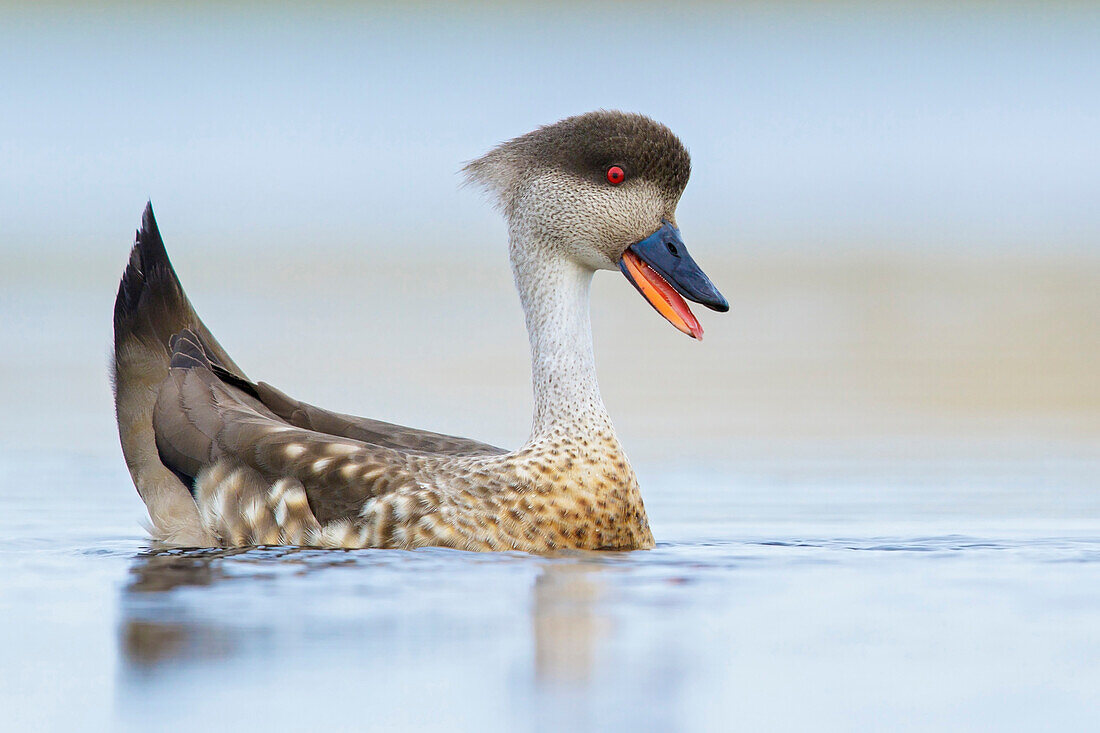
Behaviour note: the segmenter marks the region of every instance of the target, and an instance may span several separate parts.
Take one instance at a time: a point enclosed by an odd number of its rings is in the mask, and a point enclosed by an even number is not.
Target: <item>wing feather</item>
[[[418,457],[402,451],[294,425],[280,418],[248,393],[219,379],[195,341],[182,337],[174,343],[173,364],[159,394],[153,419],[158,449],[165,465],[177,472],[194,478],[206,467],[216,463],[242,464],[255,470],[270,484],[284,478],[298,479],[304,488],[313,514],[322,523],[357,516],[368,498],[416,484],[411,470]]]
[[[371,444],[400,450],[447,455],[499,455],[507,452],[503,449],[470,439],[411,428],[387,422],[332,412],[292,398],[264,381],[254,384],[256,394],[265,407],[290,424],[328,434],[345,437]]]

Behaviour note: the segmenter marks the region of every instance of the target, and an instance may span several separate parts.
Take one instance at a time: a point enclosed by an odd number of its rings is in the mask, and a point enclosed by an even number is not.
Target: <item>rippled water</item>
[[[5,663],[0,678],[4,715],[25,727],[143,729],[165,718],[181,729],[201,725],[462,730],[637,729],[641,730],[1080,729],[1096,717],[1100,676],[1100,463],[1092,459],[882,463],[823,461],[737,463],[721,471],[640,467],[659,548],[637,553],[479,554],[433,549],[413,551],[330,551],[260,548],[243,551],[151,551],[135,523],[141,511],[121,465],[105,459],[43,460],[11,455],[0,462],[0,482],[7,496],[0,522],[0,606]]]

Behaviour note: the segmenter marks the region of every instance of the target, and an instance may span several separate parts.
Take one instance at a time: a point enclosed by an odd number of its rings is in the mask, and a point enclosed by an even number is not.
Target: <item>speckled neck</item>
[[[530,444],[564,431],[576,436],[614,435],[614,431],[598,388],[593,351],[589,304],[589,296],[593,270],[557,253],[548,244],[527,240],[517,241],[520,234],[513,232],[511,247],[511,260],[516,283],[524,310],[531,348],[533,384],[535,407]]]

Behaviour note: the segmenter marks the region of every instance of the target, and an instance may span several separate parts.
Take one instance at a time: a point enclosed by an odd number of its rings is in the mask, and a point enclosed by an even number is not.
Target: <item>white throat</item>
[[[595,271],[566,257],[555,254],[550,244],[519,239],[521,234],[513,229],[511,247],[511,264],[524,311],[531,349],[535,409],[530,444],[561,430],[579,436],[614,433],[598,387],[593,350],[589,303],[590,284]]]

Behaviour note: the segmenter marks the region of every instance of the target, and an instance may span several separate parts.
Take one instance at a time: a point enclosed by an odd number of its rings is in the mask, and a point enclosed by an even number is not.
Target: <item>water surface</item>
[[[1100,672],[1100,508],[1094,481],[1100,462],[1086,458],[936,465],[855,461],[741,462],[721,471],[641,467],[659,546],[635,553],[479,554],[439,549],[328,551],[276,547],[226,551],[153,551],[135,525],[141,509],[120,466],[108,461],[59,461],[43,474],[43,461],[7,455],[0,463],[0,479],[7,493],[0,529],[2,640],[7,660],[0,678],[5,715],[21,726],[56,729],[144,729],[159,719],[184,729],[205,724],[395,730],[439,727],[460,730],[638,729],[643,730],[1076,729],[1096,715]]]

